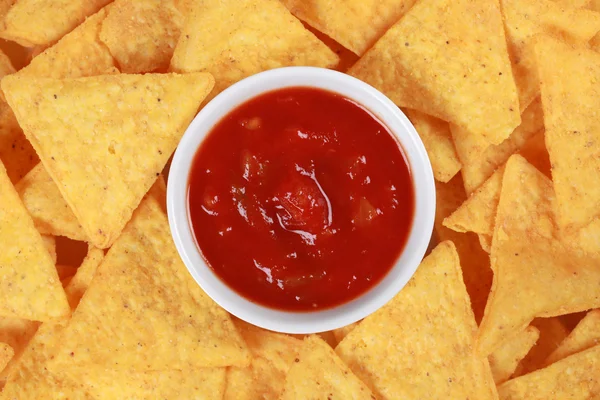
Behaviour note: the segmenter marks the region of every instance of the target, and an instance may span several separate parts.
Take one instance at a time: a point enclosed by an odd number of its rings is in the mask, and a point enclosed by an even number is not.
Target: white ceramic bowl
[[[422,259],[430,241],[435,213],[435,188],[432,170],[425,148],[413,126],[400,109],[384,95],[369,85],[348,75],[330,70],[310,67],[287,67],[259,73],[233,85],[218,95],[203,108],[188,127],[175,153],[169,173],[167,198],[168,214],[172,235],[180,256],[195,280],[213,300],[233,315],[252,324],[274,331],[297,334],[314,333],[340,328],[364,318],[384,305],[400,291],[413,275]],[[221,119],[242,103],[263,93],[281,88],[298,86],[315,87],[337,93],[353,100],[372,112],[392,133],[400,143],[408,160],[413,180],[415,196],[415,210],[413,224],[403,252],[387,275],[375,286],[359,297],[348,303],[327,310],[308,312],[295,312],[276,310],[251,302],[230,288],[218,278],[202,256],[193,236],[188,213],[188,178],[192,162],[197,150],[206,136]]]

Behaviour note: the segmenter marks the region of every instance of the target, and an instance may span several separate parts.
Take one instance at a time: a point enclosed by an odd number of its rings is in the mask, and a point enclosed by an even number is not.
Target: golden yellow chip
[[[33,77],[45,77],[58,79],[65,78],[73,78],[106,74],[115,66],[112,55],[104,44],[100,42],[99,35],[102,23],[107,14],[106,9],[102,9],[96,13],[52,46],[33,58],[29,65],[20,70],[17,74]]]
[[[0,371],[3,371],[6,367],[14,355],[14,351],[12,347],[9,345],[5,343],[0,343]]]
[[[477,328],[463,280],[458,255],[452,242],[443,242],[436,247],[429,256],[425,258],[410,281],[391,302],[361,322],[337,347],[336,351],[358,377],[374,390],[375,395],[382,399],[424,398],[431,399],[496,399],[494,384],[487,359],[476,357],[474,350],[474,335]]]
[[[297,358],[299,349],[302,345],[302,341],[287,335],[271,332],[251,325],[239,320],[234,320],[235,325],[245,341],[252,355],[251,365],[245,368],[229,367],[227,374],[227,384],[224,400],[267,399],[278,399],[283,389],[286,376],[291,366]]]
[[[101,250],[89,245],[88,253],[72,278],[65,287],[65,290],[71,309],[75,309],[83,295],[89,286],[95,274],[98,267],[104,259],[104,252]]]
[[[562,6],[550,0],[501,0],[501,4],[514,71],[515,80],[519,91],[519,99],[522,111],[539,95],[539,80],[537,72],[537,63],[532,53],[534,44],[530,41],[537,35],[544,34],[555,35],[579,42],[588,42],[600,29],[600,14],[584,9],[578,9]],[[554,70],[559,63],[546,66]]]
[[[171,63],[171,69],[178,72],[206,71],[214,75],[216,81],[214,95],[234,83],[253,74],[270,69],[287,66],[335,67],[340,59],[311,33],[277,0],[212,0],[195,3],[187,19]]]
[[[352,0],[348,1],[334,0],[315,0],[311,1],[299,0],[282,0],[288,9],[299,18],[335,40],[358,55],[362,55],[397,21],[411,8],[416,0]]]
[[[358,322],[336,329],[332,331],[334,335],[336,340],[339,343],[360,323]]]
[[[491,252],[492,268],[494,272],[494,281],[479,332],[478,348],[481,355],[488,355],[516,333],[524,329],[536,317],[549,317],[581,311],[600,306],[600,299],[597,295],[597,288],[600,283],[599,258],[573,251],[558,239],[554,217],[553,204],[555,199],[551,181],[519,155],[513,155],[506,165],[497,213]]]
[[[2,80],[2,88],[27,136],[40,156],[45,167],[74,213],[92,243],[99,248],[109,247],[118,236],[142,198],[157,178],[204,98],[212,88],[213,78],[208,74],[165,74],[129,75],[121,74],[76,79],[54,80],[9,76]]]
[[[490,145],[482,140],[479,136],[470,134],[466,131],[453,126],[452,135],[462,167],[461,172],[467,194],[471,194],[478,188],[493,174],[496,169],[506,162],[509,157],[523,147],[528,140],[543,128],[544,124],[541,102],[538,98],[521,114],[521,124],[511,133],[510,137],[498,145]]]
[[[513,378],[524,375],[539,369],[545,366],[545,362],[549,355],[554,352],[568,335],[569,333],[558,317],[552,318],[536,318],[530,323],[539,330],[539,338],[528,354],[519,364],[513,375]]]
[[[45,246],[47,250],[51,257],[53,263],[56,264],[57,259],[56,248],[56,243],[55,238],[54,236],[46,235],[42,234],[41,236]],[[60,276],[59,274],[59,277],[61,280]]]
[[[600,310],[592,310],[581,320],[573,330],[551,354],[545,361],[545,365],[549,365],[565,358],[579,352],[583,351],[600,344]]]
[[[0,159],[4,164],[11,182],[15,184],[29,172],[39,161],[38,157],[30,143],[25,136],[8,104],[4,100],[0,100]]]
[[[5,15],[0,32],[0,37],[14,41],[26,47],[30,47],[38,45],[47,45],[56,41],[75,28],[84,21],[86,17],[93,14],[112,0],[17,0]]]
[[[375,397],[364,383],[354,375],[328,344],[315,335],[306,337],[297,358],[288,372],[283,393],[279,399],[284,400],[315,399],[329,399],[333,400],[356,399],[375,400]]]
[[[518,333],[517,335],[506,342],[492,353],[488,357],[495,383],[498,385],[508,380],[515,371],[519,363],[527,354],[535,344],[539,337],[539,330],[535,327],[531,325],[524,330]]]
[[[40,162],[36,167],[31,170],[15,187],[25,207],[31,216],[38,231],[42,233],[57,236],[65,236],[75,240],[86,241],[87,237],[72,210],[62,196],[58,188],[42,164]]]
[[[415,110],[406,109],[404,111],[414,126],[423,142],[427,151],[432,167],[435,179],[441,182],[448,182],[461,168],[461,164],[458,158],[450,132],[448,123]]]
[[[460,175],[456,175],[448,184],[436,183],[436,193],[437,203],[434,229],[440,241],[452,241],[456,247],[460,260],[464,281],[471,300],[471,305],[477,322],[481,321],[492,281],[492,274],[489,256],[482,249],[475,234],[471,233],[458,233],[444,226],[442,222],[466,200],[464,188]]]
[[[360,58],[356,54],[351,51],[347,49],[331,38],[325,34],[305,23],[304,22],[304,27],[309,31],[315,35],[318,39],[326,45],[339,57],[339,61],[334,68],[339,71],[345,72]]]
[[[0,255],[0,315],[6,317],[14,317],[42,321],[69,315],[69,308],[52,259],[45,246],[42,238],[35,228],[32,220],[20,200],[16,191],[10,181],[2,164],[0,162],[0,242],[3,246]]]
[[[580,400],[597,399],[598,391],[600,387],[600,376],[598,372],[600,365],[600,346],[596,346],[590,349],[567,358],[538,371],[506,382],[498,388],[499,396],[501,400],[534,400],[567,399]]]
[[[569,233],[576,231],[587,225],[600,215],[600,158],[598,154],[600,143],[598,139],[600,132],[597,115],[600,104],[600,90],[596,82],[600,77],[600,54],[587,49],[574,48],[550,38],[538,41],[536,52],[540,66],[540,77],[542,85],[542,99],[546,129],[546,142],[552,165],[552,174],[557,201],[557,220],[561,227]]]
[[[141,204],[119,238],[109,250],[62,335],[52,367],[53,371],[82,368],[79,372],[94,376],[106,368],[133,369],[142,364],[145,370],[185,369],[234,365],[247,366],[249,359],[248,351],[226,312],[215,304],[195,283],[180,259],[171,238],[167,220],[157,200],[148,195]]]
[[[185,18],[176,6],[174,0],[116,0],[111,7],[103,23],[100,33],[100,38],[110,51],[120,66],[121,73],[138,73],[167,70],[180,34]]]
[[[520,123],[519,106],[515,84],[512,75],[499,5],[493,0],[472,1],[466,0],[425,0],[419,2],[396,24],[350,69],[349,73],[379,89],[401,107],[411,108],[456,124],[494,144],[502,143]]]
[[[0,317],[0,342],[9,344],[14,351],[15,355],[6,368],[0,372],[0,382],[4,382],[15,366],[15,360],[17,360],[37,330],[40,324],[39,322],[16,318]]]

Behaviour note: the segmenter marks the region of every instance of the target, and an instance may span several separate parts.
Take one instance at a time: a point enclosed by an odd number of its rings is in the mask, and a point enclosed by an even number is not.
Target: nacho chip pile
[[[7,0],[0,3],[0,49],[15,49],[29,58],[23,68],[15,53],[0,56],[0,399],[208,399],[214,400],[303,399],[600,399],[600,83],[600,3],[596,1],[532,0]],[[234,318],[212,301],[190,277],[173,244],[166,215],[166,186],[162,173],[190,121],[208,100],[239,80],[264,70],[287,66],[312,66],[337,69],[377,87],[407,114],[426,146],[436,181],[437,209],[431,251],[408,284],[391,302],[363,320],[334,331],[304,336],[269,332]]]

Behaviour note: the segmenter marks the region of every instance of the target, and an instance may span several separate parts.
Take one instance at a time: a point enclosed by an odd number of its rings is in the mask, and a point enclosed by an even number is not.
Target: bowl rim
[[[361,320],[386,304],[406,285],[418,267],[429,245],[433,229],[436,205],[435,186],[432,168],[424,146],[416,130],[402,111],[390,99],[368,84],[344,73],[317,67],[283,67],[262,72],[239,81],[216,96],[203,107],[187,128],[175,152],[169,172],[167,190],[167,213],[172,236],[179,255],[191,275],[204,292],[229,313],[251,324],[274,331],[292,334],[307,334],[333,330]],[[386,126],[403,149],[411,171],[415,198],[415,207],[412,227],[403,251],[388,273],[372,288],[349,302],[323,310],[300,312],[274,309],[254,303],[233,290],[214,273],[202,255],[194,239],[188,213],[187,189],[190,170],[195,155],[204,138],[221,119],[241,104],[261,94],[282,88],[299,86],[319,88],[333,92],[351,99],[368,110]]]

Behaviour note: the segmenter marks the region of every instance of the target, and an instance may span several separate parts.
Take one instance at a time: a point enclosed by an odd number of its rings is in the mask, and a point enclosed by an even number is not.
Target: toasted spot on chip
[[[405,112],[417,131],[424,144],[431,162],[435,179],[441,182],[448,182],[461,168],[461,164],[458,158],[450,132],[448,123],[415,110],[406,109]]]
[[[412,108],[450,122],[478,135],[494,145],[503,142],[520,123],[519,106],[515,84],[512,75],[499,6],[495,1],[441,0],[426,0],[418,2],[350,69],[349,73],[381,90],[400,107]]]
[[[317,336],[312,335],[305,338],[298,356],[294,361],[287,375],[284,391],[280,398],[281,400],[310,399],[357,399],[374,400],[375,398],[368,387],[348,368],[329,345]]]
[[[117,0],[112,5],[102,24],[100,38],[118,62],[121,72],[126,73],[138,73],[159,71],[166,71],[170,62],[184,22],[184,16],[177,8],[174,0]]]
[[[65,200],[54,182],[41,163],[40,163],[30,171],[16,186],[17,191],[24,205],[31,216],[38,231],[44,234],[59,236],[65,236],[75,240],[85,241],[87,237],[73,212]]]
[[[397,21],[411,8],[416,0],[353,0],[347,1],[313,0],[309,1],[301,0],[284,0],[282,1],[291,12],[299,18],[315,28],[323,32],[358,55],[362,55]]]
[[[75,79],[55,80],[14,76],[9,76],[2,81],[2,87],[29,139],[40,155],[45,168],[70,206],[89,239],[96,247],[107,248],[114,242],[144,195],[157,178],[157,171],[161,171],[212,85],[214,79],[208,74],[183,74],[109,75]]]
[[[497,213],[491,252],[492,268],[494,272],[494,280],[485,313],[479,329],[478,349],[481,354],[488,355],[517,332],[524,329],[536,317],[549,317],[581,311],[600,306],[600,299],[597,295],[597,288],[600,283],[599,258],[571,249],[559,240],[554,215],[555,198],[551,181],[519,155],[513,155],[506,164]]]
[[[495,399],[495,388],[487,359],[476,356],[473,349],[476,324],[463,280],[458,255],[452,242],[442,242],[423,261],[410,281],[391,302],[362,321],[337,347],[336,351],[358,377],[371,387],[378,398],[385,399],[417,398],[440,399]]]
[[[488,357],[495,384],[499,385],[508,380],[515,371],[519,363],[527,354],[537,341],[539,336],[539,330],[535,327],[531,325],[524,330],[518,333],[517,335],[506,342],[492,353]]]
[[[521,110],[525,109],[539,94],[539,79],[537,71],[538,65],[533,53],[537,35],[555,35],[559,37],[582,43],[589,41],[600,29],[600,15],[588,10],[565,7],[550,0],[501,0],[501,4],[514,74],[517,85]],[[554,68],[555,64],[549,67]]]
[[[436,213],[434,225],[434,231],[440,241],[452,241],[456,247],[460,260],[464,282],[471,301],[471,305],[477,322],[481,321],[492,282],[492,274],[489,257],[479,243],[476,235],[472,233],[459,233],[452,230],[443,225],[443,221],[461,205],[465,202],[466,197],[461,176],[457,175],[448,183],[436,183]]]
[[[108,49],[99,39],[100,30],[107,13],[106,9],[101,9],[72,31],[64,36],[56,43],[32,59],[31,63],[19,71],[17,75],[24,75],[34,77],[45,77],[58,79],[65,78],[75,78],[87,76],[102,75],[116,66],[111,54]]]
[[[6,317],[14,317],[42,321],[67,316],[70,311],[52,259],[23,204],[21,202],[15,189],[11,183],[2,164],[0,162],[0,242],[2,246],[0,253],[0,315]]]
[[[600,366],[600,346],[596,346],[588,350],[573,355],[535,372],[506,382],[497,388],[501,400],[537,400],[560,399],[591,399],[596,398],[600,384],[600,376],[597,371]]]
[[[38,45],[47,45],[58,40],[66,34],[71,31],[84,21],[86,17],[93,14],[112,0],[16,0],[15,4],[10,8],[4,17],[0,37],[14,41],[26,47],[30,47]]]
[[[583,351],[600,344],[600,310],[591,310],[586,315],[560,344],[550,355],[545,361],[545,365],[549,365],[576,353]]]
[[[156,199],[149,195],[141,204],[121,235],[106,255],[61,337],[60,344],[50,370],[55,371],[73,369],[73,376],[78,375],[77,369],[85,369],[87,374],[96,374],[107,368],[126,370],[143,366],[143,370],[190,369],[227,366],[246,366],[249,360],[248,351],[226,312],[214,303],[195,283],[180,259],[171,238],[167,219]]]
[[[171,69],[178,72],[203,71],[210,72],[216,79],[215,89],[211,96],[216,94],[232,84],[246,77],[265,70],[287,66],[304,66],[335,67],[340,59],[331,50],[311,33],[277,0],[234,0],[195,2],[187,19],[171,63]]]
[[[600,54],[588,49],[573,48],[556,40],[547,38],[538,42],[536,52],[540,67],[540,77],[542,85],[542,99],[546,131],[546,142],[552,166],[552,176],[557,199],[557,219],[562,229],[573,232],[583,228],[600,215],[600,136],[600,126],[598,122],[598,108],[600,104],[600,88],[597,83],[600,78]],[[578,88],[573,91],[567,88]]]

